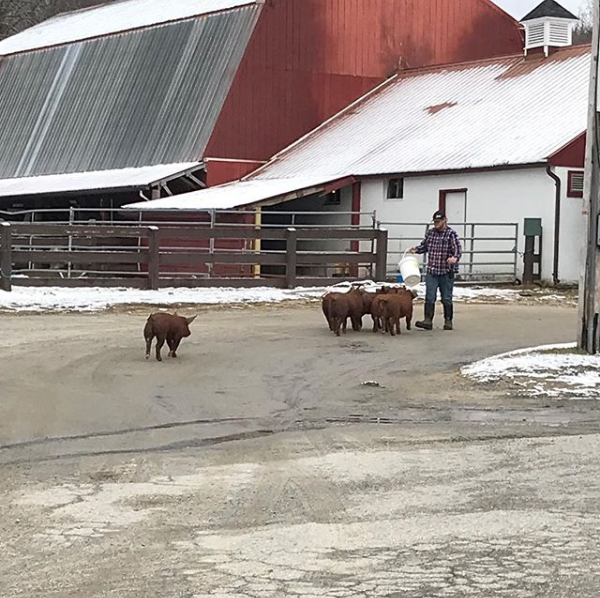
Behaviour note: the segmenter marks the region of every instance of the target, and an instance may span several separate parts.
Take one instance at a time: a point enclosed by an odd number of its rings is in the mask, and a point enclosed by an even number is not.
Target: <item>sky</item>
[[[516,18],[520,19],[539,4],[541,3],[541,0],[494,0],[496,4],[508,12]],[[578,14],[582,6],[586,4],[586,0],[558,0],[564,7],[576,14]]]

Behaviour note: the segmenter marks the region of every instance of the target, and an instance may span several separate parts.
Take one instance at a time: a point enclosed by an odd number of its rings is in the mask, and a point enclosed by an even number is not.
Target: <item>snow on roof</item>
[[[137,168],[84,172],[11,179],[0,179],[0,197],[16,196],[91,191],[113,189],[141,188],[171,178],[188,171],[202,167],[199,163],[179,163],[181,164],[160,165]]]
[[[258,3],[260,0],[123,0],[59,15],[40,24],[8,38],[0,42],[0,55],[4,55],[73,42],[159,24]]]
[[[561,50],[546,58],[527,59],[518,56],[411,71],[396,77],[349,107],[277,155],[249,178],[283,178],[309,174],[334,177],[402,173],[433,172],[541,163],[586,130],[590,64],[590,47],[579,46]]]
[[[222,185],[203,190],[155,200],[130,204],[124,207],[137,210],[190,210],[194,211],[220,209],[230,209],[276,199],[291,199],[291,195],[298,197],[322,191],[324,185],[332,181],[331,177],[315,177],[298,177],[294,178],[242,181]]]

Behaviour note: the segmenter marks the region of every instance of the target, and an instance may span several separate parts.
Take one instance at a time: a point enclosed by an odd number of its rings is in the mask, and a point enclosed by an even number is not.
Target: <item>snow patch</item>
[[[600,355],[592,356],[574,352],[576,344],[549,345],[515,351],[488,358],[462,368],[462,374],[479,382],[488,383],[507,381],[519,387],[521,393],[527,396],[545,396],[553,398],[567,398],[600,399]]]
[[[252,304],[274,304],[291,301],[318,301],[327,291],[346,292],[356,285],[374,294],[382,285],[368,280],[353,283],[344,282],[328,287],[297,288],[292,290],[263,287],[255,288],[229,288],[223,287],[201,288],[168,288],[154,291],[125,288],[99,288],[26,287],[14,286],[12,293],[0,292],[0,309],[20,312],[65,311],[93,312],[124,305],[170,306],[175,305],[229,305]],[[454,294],[457,302],[515,302],[528,299],[521,296],[520,290],[485,287],[457,287]],[[425,285],[419,285],[413,289],[419,298],[423,298],[425,294]],[[402,285],[386,284],[392,287]]]

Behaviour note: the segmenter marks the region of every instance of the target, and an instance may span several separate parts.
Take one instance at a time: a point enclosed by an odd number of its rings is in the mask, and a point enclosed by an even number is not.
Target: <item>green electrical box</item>
[[[542,232],[542,218],[526,218],[524,221],[524,234],[526,237],[535,236],[541,236]]]

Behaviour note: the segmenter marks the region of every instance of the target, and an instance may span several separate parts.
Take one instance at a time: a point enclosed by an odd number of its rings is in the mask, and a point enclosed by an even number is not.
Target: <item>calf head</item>
[[[192,334],[189,327],[197,317],[197,316],[187,318],[185,317],[178,317],[180,318],[181,326],[181,336],[184,337],[188,337]]]

